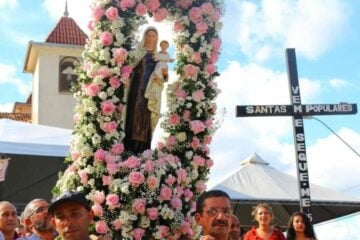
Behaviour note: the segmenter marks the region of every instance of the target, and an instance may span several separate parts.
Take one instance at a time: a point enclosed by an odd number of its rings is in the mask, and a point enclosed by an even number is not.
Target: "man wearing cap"
[[[49,205],[47,201],[43,199],[34,199],[27,204],[24,210],[23,215],[24,223],[25,227],[27,227],[31,230],[32,234],[25,239],[32,240],[52,240],[55,235],[55,231],[53,226],[51,222],[51,216],[48,212]]]
[[[90,239],[88,230],[89,226],[93,221],[93,213],[90,209],[90,207],[84,193],[80,192],[68,192],[57,197],[59,198],[54,199],[49,207],[49,212],[52,216],[52,222],[62,240],[83,240]]]

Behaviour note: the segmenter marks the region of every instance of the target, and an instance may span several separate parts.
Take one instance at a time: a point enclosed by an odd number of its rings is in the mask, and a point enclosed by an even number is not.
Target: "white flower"
[[[186,140],[187,136],[185,132],[181,132],[176,134],[176,139],[180,142],[182,142]]]
[[[104,91],[101,91],[98,95],[99,98],[103,100],[106,100],[108,96]]]

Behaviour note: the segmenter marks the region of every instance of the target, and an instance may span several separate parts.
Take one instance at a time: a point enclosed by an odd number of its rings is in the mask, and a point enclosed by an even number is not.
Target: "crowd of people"
[[[88,201],[83,192],[68,192],[53,200],[50,204],[45,199],[35,199],[29,202],[18,218],[16,207],[11,203],[7,201],[0,201],[0,240],[51,240],[55,239],[70,240],[106,240],[111,239],[110,236],[100,236],[90,235],[89,230],[94,216]],[[257,224],[246,232],[240,227],[241,218],[233,214],[231,206],[231,199],[227,193],[219,190],[211,190],[203,193],[197,200],[195,216],[195,220],[202,230],[199,240],[316,240],[315,232],[311,223],[306,214],[300,212],[296,212],[290,217],[285,234],[273,226],[273,221],[275,217],[271,207],[265,203],[259,204],[252,210],[252,215]]]

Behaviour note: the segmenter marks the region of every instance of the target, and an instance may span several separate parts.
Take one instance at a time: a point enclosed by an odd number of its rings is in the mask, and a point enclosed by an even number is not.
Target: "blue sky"
[[[255,152],[274,167],[295,176],[295,157],[291,121],[290,117],[235,118],[235,105],[270,104],[286,104],[290,102],[285,60],[285,48],[296,48],[299,79],[303,104],[316,104],[345,102],[360,103],[360,14],[360,0],[320,0],[316,1],[296,0],[247,1],[243,0],[225,0],[224,26],[222,33],[223,45],[221,58],[218,66],[221,76],[217,79],[222,92],[218,99],[218,110],[224,114],[218,117],[224,122],[216,133],[211,148],[215,164],[211,172],[210,185],[220,180],[244,159]],[[1,89],[0,112],[11,111],[14,102],[25,101],[31,91],[31,75],[23,72],[23,67],[28,40],[42,42],[54,27],[64,11],[64,1],[56,0],[0,0],[0,73],[0,85]],[[355,154],[333,134],[316,120],[304,120],[307,147],[310,181],[360,198],[360,157]],[[360,114],[355,115],[323,116],[318,117],[360,153]],[[358,228],[360,217],[356,216],[315,227],[320,239],[357,239],[360,232]],[[89,0],[68,0],[70,16],[84,29],[89,18]],[[159,25],[161,37],[171,41],[171,28],[165,24]]]

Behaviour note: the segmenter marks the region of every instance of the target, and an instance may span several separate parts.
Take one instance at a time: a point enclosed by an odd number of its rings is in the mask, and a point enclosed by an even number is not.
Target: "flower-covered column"
[[[216,109],[215,99],[219,91],[213,79],[218,75],[216,64],[220,53],[221,41],[219,35],[222,0],[117,0],[95,0],[92,5],[92,18],[88,26],[91,32],[83,54],[83,62],[78,66],[79,86],[74,90],[77,102],[75,118],[75,128],[72,139],[70,155],[67,159],[69,166],[65,172],[61,174],[53,192],[57,195],[62,192],[71,190],[84,191],[91,202],[95,217],[95,229],[98,234],[110,234],[117,238],[130,239],[176,239],[182,235],[190,237],[194,236],[194,227],[193,216],[196,198],[204,191],[210,168],[214,164],[209,154],[209,145],[217,126],[214,120]],[[136,48],[135,35],[137,30],[145,21],[145,15],[151,16],[157,21],[168,20],[173,21],[176,47],[176,67],[177,79],[167,88],[167,102],[168,110],[161,125],[165,133],[163,139],[154,150],[149,149],[140,154],[135,155],[125,149],[123,144],[124,134],[124,110],[126,106],[125,95],[134,64],[139,53]]]

